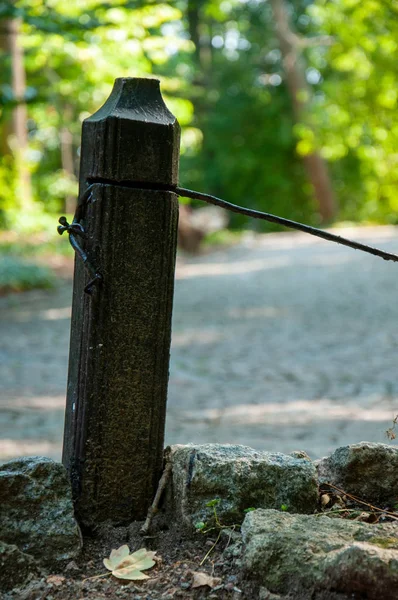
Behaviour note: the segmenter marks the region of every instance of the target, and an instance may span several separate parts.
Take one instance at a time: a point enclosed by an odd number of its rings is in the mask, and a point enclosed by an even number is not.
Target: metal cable
[[[328,231],[323,230],[275,215],[236,205],[212,195],[176,186],[163,186],[161,190],[158,186],[146,183],[116,182],[103,180],[101,181],[91,181],[89,186],[79,199],[72,225],[58,228],[60,233],[67,229],[73,247],[82,257],[89,271],[95,271],[95,280],[100,281],[101,277],[82,254],[82,250],[73,235],[77,233],[76,228],[79,224],[84,212],[86,204],[90,197],[95,185],[114,185],[120,187],[127,187],[131,189],[153,189],[153,191],[170,191],[180,196],[203,201],[230,211],[250,217],[274,223],[309,234],[313,236],[371,254],[387,261],[398,262],[398,255],[333,234]],[[61,219],[60,224],[66,225]],[[90,287],[95,282],[91,281]]]
[[[314,236],[359,250],[382,258],[387,261],[391,261],[398,262],[398,255],[381,250],[331,233],[320,229],[284,218],[252,209],[246,208],[233,204],[214,196],[180,187],[177,187],[170,190],[175,192],[177,195],[206,202],[236,213],[278,224],[307,233]]]

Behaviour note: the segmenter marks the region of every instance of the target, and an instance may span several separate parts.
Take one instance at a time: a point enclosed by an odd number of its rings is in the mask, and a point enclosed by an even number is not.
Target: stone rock
[[[30,554],[44,564],[51,564],[76,558],[81,549],[81,535],[74,516],[69,480],[63,465],[43,457],[26,457],[0,465],[0,539],[10,544],[15,544],[22,552]]]
[[[289,455],[295,458],[304,459],[308,461],[312,462],[312,460],[306,452],[301,450],[296,450],[292,452]]]
[[[243,546],[242,564],[246,578],[276,594],[296,594],[306,598],[317,597],[317,593],[328,592],[347,594],[351,598],[365,597],[369,600],[398,600],[398,526],[395,522],[381,525],[375,525],[324,516],[294,515],[273,510],[258,510],[247,514],[242,526]]]
[[[390,445],[365,442],[338,448],[328,457],[321,459],[317,465],[319,483],[330,483],[359,498],[382,507],[394,505],[397,501],[398,495],[398,448]]]
[[[37,565],[33,557],[20,551],[17,546],[7,544],[1,541],[0,542],[0,590],[7,591],[12,589],[17,586],[24,584],[30,575],[37,575],[38,571]]]
[[[218,518],[224,525],[242,522],[247,508],[280,508],[284,505],[286,511],[301,513],[312,513],[317,506],[318,492],[315,467],[311,461],[282,454],[257,451],[246,446],[234,445],[204,444],[205,445],[172,446],[170,453],[172,465],[172,489],[177,517],[186,526],[192,528],[197,522],[214,523],[214,507],[205,505],[215,499],[219,500],[216,509]]]

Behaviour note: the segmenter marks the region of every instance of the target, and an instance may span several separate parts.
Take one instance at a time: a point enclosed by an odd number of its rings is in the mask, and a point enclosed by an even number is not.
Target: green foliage
[[[206,508],[212,508],[213,516],[210,523],[200,521],[195,523],[195,528],[198,532],[206,534],[207,533],[216,530],[220,533],[222,529],[230,529],[235,530],[236,528],[240,528],[241,525],[236,523],[229,525],[225,525],[221,523],[218,515],[217,508],[221,502],[221,498],[215,498],[205,504]],[[253,507],[250,507],[243,510],[244,514],[257,510]],[[284,510],[283,508],[280,510]]]
[[[12,291],[17,292],[37,288],[53,288],[55,279],[50,269],[46,267],[31,263],[17,257],[7,255],[0,257],[0,293],[8,292]]]
[[[373,0],[337,0],[333,2],[318,0],[307,10],[311,18],[310,29],[315,32],[332,36],[334,43],[328,48],[315,48],[310,50],[309,59],[322,77],[314,106],[314,119],[317,123],[319,134],[318,144],[324,157],[333,163],[332,170],[342,209],[341,218],[355,220],[379,220],[396,223],[398,211],[397,180],[398,174],[398,120],[397,115],[398,87],[398,3],[394,0],[387,2],[377,2]]]
[[[269,7],[262,3],[253,2],[243,3],[238,2],[222,3],[206,3],[213,44],[209,61],[200,67],[206,69],[204,84],[196,90],[194,123],[202,131],[203,137],[200,153],[184,153],[181,162],[181,177],[183,184],[207,191],[235,203],[299,220],[303,219],[312,220],[314,207],[311,189],[306,180],[301,162],[295,151],[295,141],[290,102],[286,88],[281,83],[281,67]],[[275,226],[236,215],[231,215],[231,226],[239,228],[248,226],[259,230],[272,230]]]
[[[11,224],[11,219],[10,217],[15,205],[15,194],[16,190],[15,181],[15,173],[13,159],[9,156],[0,157],[0,228],[9,228]]]
[[[216,530],[220,533],[222,529],[230,528],[231,526],[234,530],[237,525],[222,525],[218,516],[217,509],[222,499],[216,498],[211,500],[205,504],[206,508],[212,508],[213,516],[210,523],[200,521],[200,522],[195,523],[195,529],[199,532],[205,534],[212,531]]]
[[[77,192],[81,122],[98,108],[109,94],[115,76],[159,76],[166,102],[182,124],[180,184],[207,191],[238,204],[317,224],[318,217],[312,190],[305,174],[301,158],[316,148],[329,164],[342,220],[397,222],[398,132],[398,1],[354,0],[285,0],[299,40],[311,97],[306,123],[295,124],[269,1],[261,0],[202,0],[189,6],[187,0],[167,1],[120,0],[111,3],[94,0],[12,0],[0,5],[0,21],[17,17],[23,22],[19,40],[23,47],[27,86],[25,96],[28,108],[29,148],[24,160],[31,174],[34,200],[33,213],[58,213]],[[20,191],[16,182],[16,157],[0,150],[0,227],[17,228],[20,221],[34,225],[32,215],[22,217]],[[0,58],[4,67],[0,74],[0,134],[5,138],[16,103],[11,87],[11,58],[2,48]],[[271,230],[275,226],[233,215],[231,227]],[[65,134],[69,135],[72,169],[65,162]],[[329,36],[328,43],[317,41],[318,36]]]
[[[220,499],[212,499],[211,501],[207,502],[205,506],[208,507],[215,507],[219,505],[220,503]]]
[[[0,19],[16,15],[22,19],[22,33],[19,37],[24,49],[24,65],[26,70],[29,120],[29,150],[26,158],[31,172],[36,212],[57,212],[62,210],[67,196],[76,196],[81,122],[102,104],[109,94],[115,77],[152,75],[157,65],[166,63],[171,53],[190,50],[190,42],[184,38],[176,38],[164,33],[164,25],[172,24],[181,18],[181,11],[167,3],[121,2],[108,4],[89,0],[52,1],[45,3],[28,0],[14,2],[7,2],[0,13]],[[0,127],[6,135],[15,102],[11,88],[11,56],[0,50],[0,57],[5,67],[0,74]],[[13,180],[8,164],[0,163],[0,184],[7,177],[7,184],[0,187],[0,226],[10,226],[8,213],[20,206],[16,190],[11,188]],[[65,127],[72,137],[73,173],[63,169],[62,138]],[[192,106],[187,98],[173,98],[172,108],[183,124],[190,122]],[[164,90],[173,92],[176,87],[175,77],[165,78]],[[10,156],[5,156],[5,160],[10,161]]]
[[[232,231],[228,229],[221,229],[221,230],[213,232],[208,233],[204,238],[203,243],[209,246],[223,246],[232,245],[237,243],[241,240],[243,233],[240,231]]]

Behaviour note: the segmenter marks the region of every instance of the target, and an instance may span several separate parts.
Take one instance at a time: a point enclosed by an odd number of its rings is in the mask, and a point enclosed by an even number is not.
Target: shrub
[[[53,288],[55,283],[55,278],[52,272],[48,267],[35,264],[13,256],[7,255],[0,258],[0,293],[14,291],[18,292],[35,288]]]

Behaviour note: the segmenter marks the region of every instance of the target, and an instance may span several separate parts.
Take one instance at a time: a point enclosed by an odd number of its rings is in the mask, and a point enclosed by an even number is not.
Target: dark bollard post
[[[177,184],[179,152],[179,125],[162,100],[157,79],[116,79],[112,93],[104,105],[83,123],[81,158],[80,197],[84,199],[76,213],[86,235],[77,237],[91,267],[91,275],[80,256],[76,256],[63,461],[70,474],[77,516],[81,524],[89,528],[106,521],[118,524],[144,518],[154,495],[161,472],[168,377],[178,213],[178,197],[166,189]],[[90,285],[95,269],[100,273],[102,280]]]

